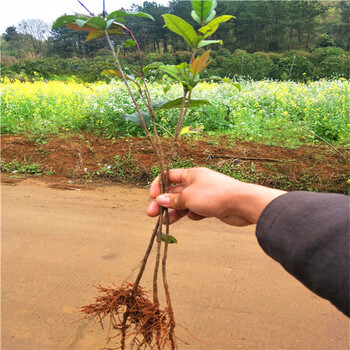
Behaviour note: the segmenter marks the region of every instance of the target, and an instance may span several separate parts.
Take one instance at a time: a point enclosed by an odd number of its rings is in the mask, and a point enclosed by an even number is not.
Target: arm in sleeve
[[[350,207],[350,198],[344,195],[304,192],[290,192],[275,199],[266,207],[260,216],[257,225],[256,233],[259,244],[266,253],[278,262],[291,274],[317,295],[327,299],[346,315],[350,316],[349,305],[349,254],[349,241],[350,231],[349,227]]]

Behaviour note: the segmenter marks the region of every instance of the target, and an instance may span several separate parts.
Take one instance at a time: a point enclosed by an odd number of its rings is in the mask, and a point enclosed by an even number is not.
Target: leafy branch
[[[143,65],[142,52],[135,37],[125,24],[125,17],[137,17],[155,20],[151,15],[141,12],[126,12],[121,10],[113,11],[107,17],[105,11],[105,5],[103,0],[103,16],[95,16],[78,0],[88,12],[88,16],[74,15],[62,16],[55,21],[53,29],[64,26],[74,30],[89,32],[85,41],[105,37],[117,68],[104,70],[102,74],[109,75],[122,79],[134,105],[135,112],[122,116],[128,121],[136,123],[142,127],[156,155],[160,168],[160,179],[161,193],[168,192],[169,172],[171,163],[177,155],[178,143],[179,139],[183,134],[197,132],[201,130],[188,127],[183,128],[183,124],[189,108],[211,103],[209,101],[198,99],[192,99],[192,91],[200,81],[200,75],[210,63],[210,50],[196,57],[197,49],[212,44],[222,44],[222,40],[207,40],[218,28],[220,24],[229,20],[234,17],[229,15],[216,17],[215,9],[217,5],[217,0],[192,0],[192,17],[201,27],[196,31],[193,26],[177,16],[169,14],[163,15],[165,27],[182,37],[191,48],[192,52],[190,62],[184,62],[178,65],[166,65],[160,62],[155,62],[147,66]],[[160,215],[154,228],[139,272],[134,283],[125,282],[121,287],[114,285],[114,288],[98,288],[105,296],[97,298],[95,303],[81,308],[86,318],[97,318],[101,320],[108,315],[110,320],[110,326],[119,331],[121,338],[121,348],[124,349],[129,330],[133,336],[132,344],[137,344],[138,348],[147,345],[161,349],[168,347],[172,349],[177,349],[175,330],[175,320],[166,273],[166,266],[168,254],[168,245],[177,242],[176,238],[170,235],[168,209],[162,207]],[[151,96],[145,74],[149,69],[158,69],[182,85],[183,95],[175,99],[154,103]],[[161,110],[165,110],[179,108],[179,114],[176,128],[174,133],[169,132],[173,137],[172,144],[168,153],[164,150],[158,133],[155,115]],[[156,256],[153,277],[153,302],[149,301],[139,285],[149,257],[156,240]],[[121,47],[135,47],[138,53],[140,66],[140,71],[133,70],[135,76],[124,73],[119,58]],[[163,285],[166,298],[167,306],[163,311],[159,307],[158,282],[158,274],[160,263],[162,264]],[[130,37],[115,48],[111,35],[125,35]],[[140,98],[146,106],[146,110],[142,110],[132,89],[131,84],[135,85]],[[106,346],[112,338],[108,331]],[[163,255],[160,249],[164,243]],[[148,129],[152,123],[152,132]]]

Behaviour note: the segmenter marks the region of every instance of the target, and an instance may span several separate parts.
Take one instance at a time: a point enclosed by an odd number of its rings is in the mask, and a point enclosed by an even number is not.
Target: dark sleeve
[[[340,310],[349,316],[349,267],[349,241],[350,231],[349,227],[350,207],[350,198],[344,195],[306,192],[290,192],[275,199],[265,208],[258,221],[256,232],[259,243],[264,251],[271,257],[280,263],[286,270],[300,281],[313,292],[330,301]]]

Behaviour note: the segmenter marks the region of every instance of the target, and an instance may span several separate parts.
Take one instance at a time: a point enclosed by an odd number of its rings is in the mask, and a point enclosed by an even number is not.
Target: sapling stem
[[[191,92],[199,80],[198,74],[206,68],[209,63],[209,50],[195,59],[198,46],[202,47],[220,40],[203,41],[206,37],[212,34],[217,28],[219,23],[225,22],[233,16],[222,16],[204,27],[204,18],[214,18],[216,2],[210,0],[192,1],[192,16],[202,27],[197,35],[194,29],[189,32],[185,29],[191,27],[176,16],[168,14],[163,15],[166,25],[169,29],[185,38],[192,48],[192,53],[190,63],[173,66],[158,64],[149,67],[158,67],[183,85],[183,95],[180,107],[177,99],[158,108],[180,108],[176,129],[174,135],[156,123],[155,113],[158,109],[153,108],[152,97],[144,73],[142,53],[140,46],[132,32],[121,23],[118,19],[124,15],[153,18],[151,15],[140,12],[126,13],[122,10],[114,12],[107,17],[104,0],[102,16],[95,17],[80,0],[77,0],[91,15],[62,16],[56,21],[53,27],[65,26],[90,31],[87,40],[99,37],[104,33],[119,73],[113,73],[121,77],[136,110],[137,117],[133,119],[137,124],[141,124],[152,147],[160,167],[160,194],[168,192],[170,167],[178,152],[180,137],[183,123],[191,102]],[[161,207],[157,222],[153,230],[135,282],[131,283],[126,281],[120,287],[114,284],[114,288],[97,287],[104,295],[96,299],[95,303],[81,308],[87,317],[97,317],[101,320],[109,314],[110,323],[104,349],[111,338],[110,333],[111,329],[115,329],[121,337],[121,349],[125,349],[128,336],[134,336],[131,345],[136,345],[140,349],[148,346],[162,350],[166,348],[177,349],[175,333],[175,319],[170,295],[166,269],[169,241],[169,213],[167,208]],[[124,74],[118,57],[121,46],[117,50],[108,33],[123,34],[123,29],[132,38],[138,52],[140,63],[140,71],[132,69],[137,78],[135,79]],[[157,241],[155,263],[153,273],[153,303],[149,298],[146,291],[139,286],[142,277],[155,241]],[[167,306],[162,311],[159,306],[158,277],[161,259],[162,261],[162,277]],[[157,127],[160,127],[167,131],[172,138],[170,149],[164,150]],[[140,109],[140,105],[136,99],[137,95],[148,110],[147,120],[144,116],[145,112]],[[204,9],[204,3],[212,3],[210,12]],[[150,120],[154,130],[148,130]],[[162,240],[164,240],[164,248],[162,253]],[[130,85],[129,81],[133,82],[136,87]],[[144,338],[139,341],[139,336]]]
[[[174,331],[175,327],[175,318],[172,306],[171,300],[168,283],[167,280],[166,267],[168,247],[169,231],[169,216],[168,209],[165,209],[165,211],[164,215],[166,228],[165,239],[164,249],[162,263],[162,268],[163,282],[166,298],[166,300],[169,312],[170,322],[170,332],[169,336],[172,348],[172,349],[176,349],[177,348],[175,335]]]
[[[137,277],[134,284],[134,290],[136,290],[139,285],[141,279],[145,268],[147,263],[148,258],[152,249],[156,235],[157,235],[158,229],[160,223],[161,217],[159,216],[157,223],[153,231],[147,250],[143,259],[142,264]]]

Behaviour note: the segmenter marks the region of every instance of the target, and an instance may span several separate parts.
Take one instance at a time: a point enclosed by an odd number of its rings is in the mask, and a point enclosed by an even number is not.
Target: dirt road
[[[2,350],[9,350],[97,350],[103,346],[105,335],[98,324],[86,321],[71,324],[80,317],[75,311],[77,307],[87,304],[96,295],[92,285],[97,283],[108,284],[108,276],[117,283],[120,276],[133,281],[155,222],[144,214],[149,199],[147,190],[117,186],[96,188],[91,190],[63,190],[50,188],[47,184],[26,180],[18,185],[2,185]],[[327,302],[311,293],[262,252],[256,241],[253,228],[232,228],[214,220],[206,220],[195,223],[185,220],[173,226],[173,235],[177,237],[179,244],[170,246],[168,274],[177,321],[192,332],[206,344],[200,344],[178,326],[178,336],[188,341],[190,345],[179,344],[181,349],[256,349],[260,350],[287,349],[349,349],[349,320]],[[144,277],[142,285],[150,289],[151,267]]]

